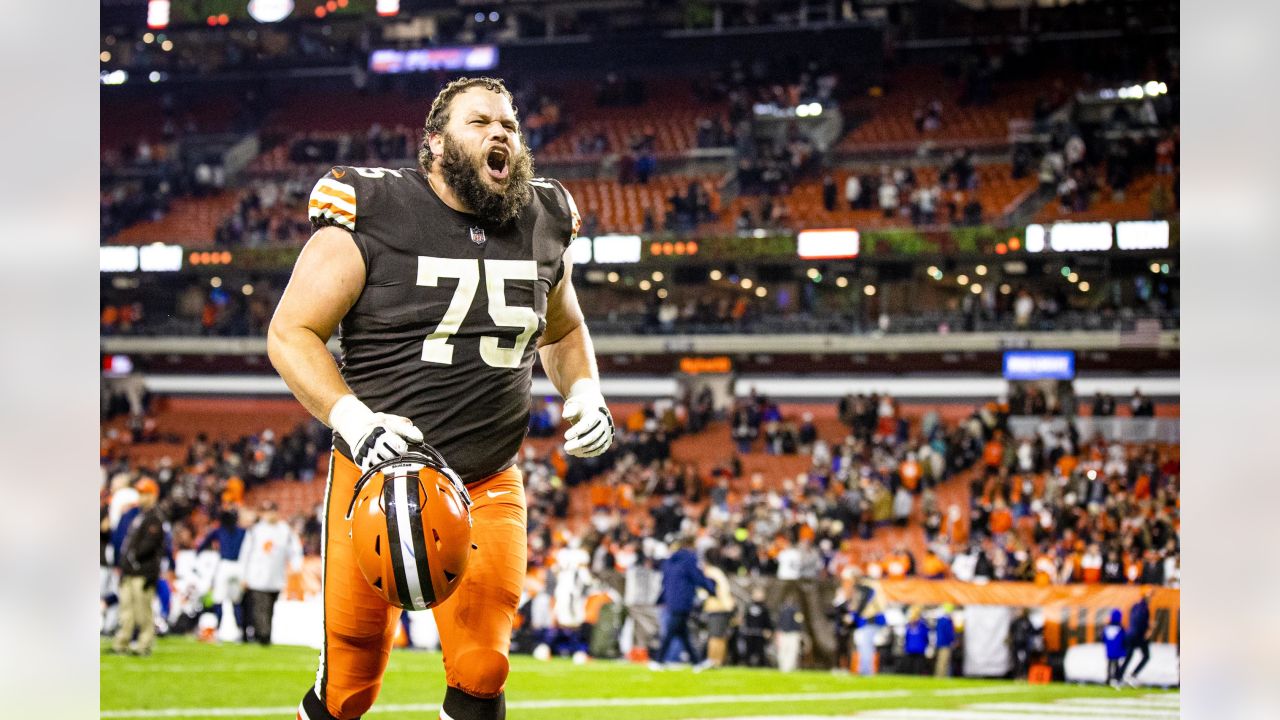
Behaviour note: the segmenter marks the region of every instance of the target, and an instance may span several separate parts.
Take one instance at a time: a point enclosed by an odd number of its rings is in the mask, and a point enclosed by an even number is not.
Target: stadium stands
[[[899,207],[887,218],[876,200],[871,200],[872,207],[865,209],[850,209],[844,198],[843,188],[850,171],[832,172],[837,190],[836,204],[832,212],[825,209],[821,182],[811,180],[800,183],[788,194],[773,201],[781,207],[781,225],[797,229],[809,227],[854,227],[865,229],[910,226],[910,196],[906,185],[899,195]],[[955,219],[959,221],[965,205],[975,198],[983,208],[983,221],[991,222],[1008,213],[1037,187],[1034,178],[1011,179],[1010,166],[1003,164],[975,166],[978,178],[975,190],[940,191],[942,197],[937,200],[937,224],[953,224],[948,215],[948,203],[956,204]],[[738,218],[745,209],[759,219],[762,200],[751,196],[739,196],[721,216],[721,225],[727,229],[735,226]],[[917,187],[935,187],[939,181],[940,169],[932,166],[916,167]]]
[[[167,243],[186,242],[197,248],[212,243],[216,229],[231,212],[239,199],[240,193],[233,191],[222,191],[207,197],[180,197],[171,201],[168,212],[159,220],[139,222],[128,227],[109,239],[109,243],[142,245],[157,242]]]
[[[840,149],[848,151],[886,150],[913,151],[926,142],[945,147],[1003,147],[1009,140],[1011,119],[1030,117],[1035,100],[1053,83],[1051,78],[1023,81],[997,83],[988,101],[961,82],[947,77],[937,66],[910,64],[897,69],[886,83],[882,93],[848,103],[849,111],[855,116],[866,116],[866,120],[845,135],[840,142]],[[925,117],[934,102],[937,108],[936,126],[924,127]],[[1055,78],[1066,86],[1066,78]]]
[[[1104,184],[1097,192],[1094,200],[1085,210],[1069,210],[1057,201],[1048,202],[1036,215],[1037,222],[1071,221],[1080,222],[1097,221],[1167,219],[1176,212],[1172,178],[1147,173],[1135,178],[1123,192],[1118,193]]]

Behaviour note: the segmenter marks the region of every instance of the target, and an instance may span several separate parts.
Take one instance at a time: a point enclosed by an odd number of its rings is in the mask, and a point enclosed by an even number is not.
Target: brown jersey
[[[513,221],[498,226],[447,207],[417,169],[335,167],[316,184],[309,201],[309,215],[314,226],[334,225],[351,231],[365,264],[366,283],[358,299],[340,323],[341,374],[356,396],[374,410],[409,417],[466,483],[471,483],[511,466],[525,436],[531,404],[531,373],[537,341],[544,330],[548,294],[565,272],[564,254],[576,231],[577,215],[572,199],[556,180],[533,179],[533,199]],[[340,438],[335,438],[336,447],[350,458],[350,450]]]

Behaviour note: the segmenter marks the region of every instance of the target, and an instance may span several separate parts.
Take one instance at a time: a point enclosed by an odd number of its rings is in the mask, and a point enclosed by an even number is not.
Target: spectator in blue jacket
[[[875,675],[877,670],[876,661],[876,637],[879,631],[885,624],[883,613],[878,613],[868,618],[858,614],[854,615],[855,626],[854,640],[858,655],[858,675],[869,676]]]
[[[1137,602],[1132,607],[1129,614],[1129,623],[1127,639],[1128,646],[1119,678],[1127,677],[1129,685],[1136,687],[1136,677],[1146,665],[1150,656],[1150,617],[1149,600],[1153,594],[1153,590],[1146,590]],[[1138,652],[1142,653],[1142,658],[1130,675],[1129,671],[1130,663]]]
[[[1106,652],[1108,669],[1107,674],[1109,683],[1114,689],[1119,689],[1122,675],[1122,660],[1125,656],[1126,650],[1126,632],[1122,624],[1122,612],[1118,609],[1114,609],[1111,614],[1110,621],[1102,633]]]
[[[955,629],[951,614],[954,610],[953,606],[948,603],[941,608],[941,612],[935,623],[935,677],[949,677],[951,673],[952,650],[956,641]]]
[[[925,656],[928,646],[929,627],[922,617],[920,608],[914,607],[910,611],[904,638],[905,671],[907,674],[918,675],[925,674],[927,666]]]
[[[671,647],[676,640],[681,640],[689,652],[691,664],[698,664],[697,651],[689,635],[688,621],[694,605],[696,590],[699,586],[714,594],[716,588],[714,582],[707,578],[698,566],[698,561],[694,552],[688,548],[689,540],[682,538],[672,545],[674,552],[663,564],[662,589],[657,603],[663,606],[663,634],[658,653],[650,664],[651,669],[661,669]]]
[[[235,505],[224,505],[219,514],[219,525],[205,536],[197,548],[197,553],[216,548],[219,553],[212,589],[213,611],[221,627],[224,604],[231,603],[236,627],[245,643],[250,639],[243,631],[246,627],[244,595],[242,584],[244,569],[240,559],[241,546],[246,535],[245,525],[253,525],[254,519],[251,511],[241,512]]]

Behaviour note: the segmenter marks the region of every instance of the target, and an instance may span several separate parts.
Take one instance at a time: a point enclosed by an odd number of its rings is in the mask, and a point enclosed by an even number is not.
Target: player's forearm
[[[598,380],[599,376],[593,345],[588,331],[585,325],[580,323],[556,342],[540,346],[539,353],[543,367],[549,379],[562,396],[567,396],[575,382],[585,379]]]
[[[268,355],[273,365],[300,403],[315,417],[329,425],[330,412],[337,400],[351,391],[342,378],[335,362],[324,342],[311,330],[301,327],[279,327],[273,324],[268,333]]]

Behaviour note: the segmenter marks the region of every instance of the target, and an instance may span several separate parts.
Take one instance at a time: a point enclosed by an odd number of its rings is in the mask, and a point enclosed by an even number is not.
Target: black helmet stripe
[[[422,508],[420,501],[427,494],[419,490],[422,486],[419,479],[420,475],[412,475],[407,478],[407,504],[410,510],[409,517],[410,528],[412,533],[414,550],[418,559],[417,572],[424,604],[429,605],[436,600],[430,573],[430,562],[425,543],[426,539],[421,516]],[[426,496],[425,501],[430,502],[430,498]]]
[[[394,490],[394,482],[385,482],[382,491],[382,501],[386,519],[388,536],[388,551],[392,561],[396,590],[402,607],[409,608],[413,607],[408,587],[402,555],[400,551],[401,545]]]
[[[411,603],[404,605],[406,609],[425,609],[427,605],[421,589],[420,567],[419,558],[423,557],[419,552],[420,542],[415,542],[415,534],[419,536],[421,532],[415,533],[411,524],[416,514],[410,502],[409,482],[411,478],[407,473],[397,473],[392,481],[396,512],[396,520],[399,533],[399,544],[390,550],[396,558],[400,556],[406,582],[405,587]],[[416,507],[416,491],[413,495]]]

